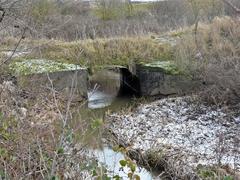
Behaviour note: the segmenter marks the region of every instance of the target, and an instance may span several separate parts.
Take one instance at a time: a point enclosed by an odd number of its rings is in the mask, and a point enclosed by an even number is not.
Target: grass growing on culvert
[[[34,47],[31,53],[25,56],[15,59],[18,61],[29,59],[49,59],[54,60],[59,62],[76,64],[91,67],[95,67],[105,65],[120,65],[127,66],[131,61],[147,62],[151,62],[156,59],[172,60],[173,56],[172,48],[167,45],[161,45],[155,42],[149,37],[120,37],[118,38],[101,39],[91,40],[84,40],[80,41],[66,42],[54,40],[36,40],[29,42],[26,39],[23,44]]]

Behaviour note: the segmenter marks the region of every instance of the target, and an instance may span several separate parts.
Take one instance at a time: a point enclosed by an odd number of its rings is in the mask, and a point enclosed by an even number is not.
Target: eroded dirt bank
[[[129,149],[139,152],[140,155],[144,156],[147,154],[157,153],[160,161],[162,160],[162,164],[165,170],[170,172],[174,177],[199,177],[198,172],[202,170],[201,168],[213,166],[222,167],[222,174],[235,174],[236,178],[239,176],[240,166],[240,126],[239,117],[236,112],[232,114],[220,108],[207,106],[202,104],[197,104],[192,97],[179,97],[160,100],[149,104],[138,107],[134,112],[127,114],[113,114],[108,117],[109,128],[120,142],[124,142],[125,146]]]

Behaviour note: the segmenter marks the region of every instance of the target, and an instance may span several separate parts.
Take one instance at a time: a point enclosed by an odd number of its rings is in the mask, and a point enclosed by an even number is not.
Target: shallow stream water
[[[95,150],[94,152],[96,159],[97,157],[98,162],[103,164],[107,168],[109,176],[112,177],[116,176],[114,175],[118,175],[124,180],[129,180],[128,175],[129,169],[125,168],[122,169],[119,163],[120,160],[124,160],[125,158],[123,154],[122,153],[113,151],[112,149],[108,147],[105,147],[101,150]],[[137,166],[135,174],[137,174],[141,179],[142,180],[152,180],[153,178],[152,174],[144,168],[138,167]]]
[[[104,113],[108,110],[118,111],[119,110],[123,107],[127,107],[127,104],[131,103],[131,98],[117,98],[100,91],[89,91],[88,96],[88,108],[92,110],[91,111],[93,116],[104,116]],[[114,175],[118,175],[124,179],[122,180],[128,180],[127,173],[128,170],[126,168],[122,169],[119,163],[120,160],[124,160],[125,158],[123,154],[119,152],[115,152],[114,150],[109,147],[105,146],[104,148],[96,150],[94,150],[94,155],[96,159],[97,157],[98,162],[102,164],[107,168],[108,172],[108,173],[112,178]],[[155,179],[151,172],[150,172],[144,168],[140,167],[136,167],[136,174],[143,180],[150,180]],[[91,117],[91,112],[90,115]]]
[[[93,90],[88,92],[88,108],[93,109],[105,108],[106,107],[111,105],[115,98],[115,97],[100,91],[97,91]]]

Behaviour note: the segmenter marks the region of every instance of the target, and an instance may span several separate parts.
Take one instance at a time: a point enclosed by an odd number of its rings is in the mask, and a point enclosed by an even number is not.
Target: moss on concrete
[[[20,61],[14,62],[10,64],[9,68],[12,73],[16,75],[25,75],[41,73],[50,72],[66,71],[82,69],[80,66],[73,64],[62,63],[56,62],[50,60],[40,59],[29,59],[31,60]]]
[[[174,63],[170,61],[153,61],[155,62],[147,63],[141,63],[141,66],[145,68],[152,69],[156,70],[163,71],[168,74],[175,75],[179,75],[181,74],[180,71]]]

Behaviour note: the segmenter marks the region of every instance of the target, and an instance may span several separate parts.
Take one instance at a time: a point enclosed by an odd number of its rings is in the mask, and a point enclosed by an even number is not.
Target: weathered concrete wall
[[[163,94],[161,95],[180,94],[184,94],[188,93],[192,91],[197,87],[199,87],[199,82],[193,81],[185,76],[180,74],[172,74],[167,72],[160,68],[156,67],[150,67],[139,64],[140,65],[136,65],[136,75],[139,79],[141,92],[143,96],[151,96],[158,95]]]
[[[39,92],[44,91],[51,88],[51,82],[52,80],[53,88],[57,91],[64,91],[68,92],[72,89],[74,90],[74,94],[80,95],[81,97],[85,98],[87,97],[88,77],[88,73],[86,69],[78,69],[80,70],[75,70],[63,71],[48,73],[40,73],[28,75],[22,75],[17,77],[17,81],[20,86],[24,89],[26,89],[33,92]]]

